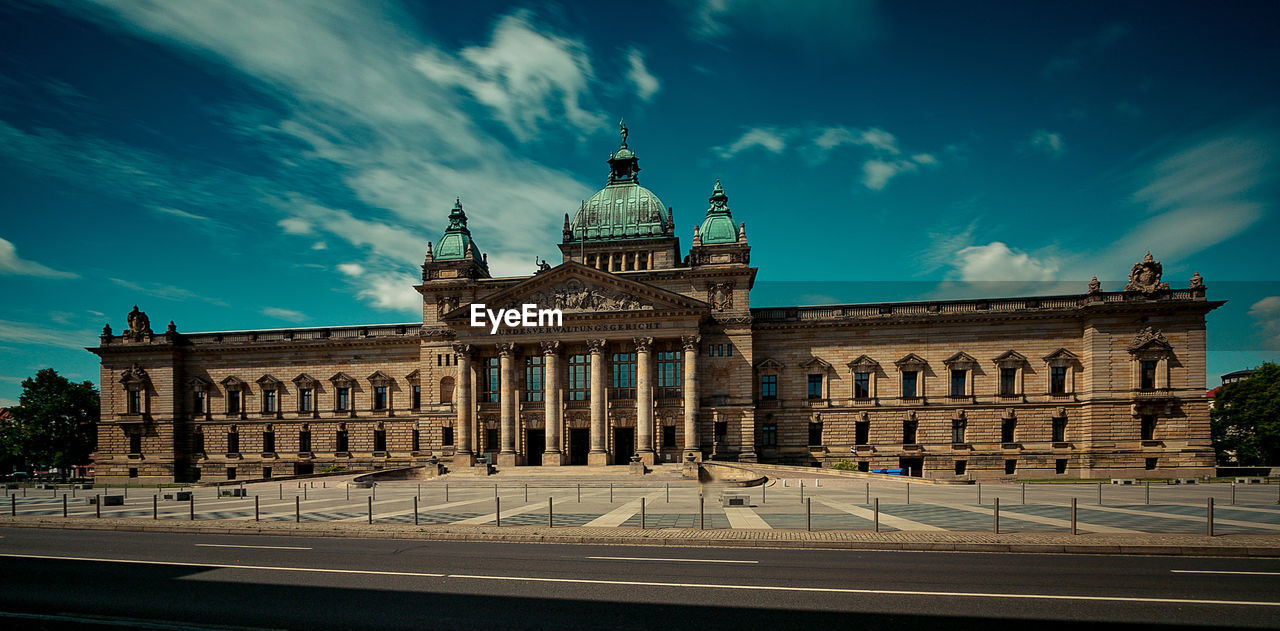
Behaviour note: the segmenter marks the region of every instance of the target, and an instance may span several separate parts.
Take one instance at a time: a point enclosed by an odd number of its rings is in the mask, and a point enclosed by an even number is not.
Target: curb
[[[372,527],[335,527],[331,524],[315,522],[300,525],[287,522],[159,523],[123,523],[120,519],[100,523],[51,519],[9,518],[0,520],[0,527],[35,528],[129,532],[395,539],[438,541],[723,548],[751,548],[1006,553],[1280,558],[1280,537],[1264,536],[1241,540],[1232,535],[1217,537],[1223,544],[1207,545],[1196,542],[1180,545],[1077,543],[918,541],[823,539],[814,536],[824,534],[785,530],[769,531],[785,536],[776,538],[719,538],[701,533],[722,534],[726,531],[682,530],[678,533],[659,530],[617,529],[627,534],[605,535],[548,532],[545,527],[511,526],[502,528],[513,532],[493,532],[489,526],[474,527],[474,531],[462,532],[435,527],[383,524]],[[1185,539],[1194,540],[1204,535],[1185,535]],[[1086,539],[1091,535],[1075,535]]]

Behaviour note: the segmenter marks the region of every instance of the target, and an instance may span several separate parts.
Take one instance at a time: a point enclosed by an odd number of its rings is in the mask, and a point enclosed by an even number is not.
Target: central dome
[[[672,222],[668,209],[654,193],[638,184],[638,157],[626,146],[627,130],[624,124],[620,123],[622,141],[620,147],[607,159],[611,169],[607,185],[583,202],[570,222],[567,218],[564,232],[565,242],[580,241],[650,238],[672,234]]]

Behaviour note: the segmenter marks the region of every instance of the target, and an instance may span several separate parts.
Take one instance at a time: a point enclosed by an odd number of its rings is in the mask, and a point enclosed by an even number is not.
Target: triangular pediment
[[[800,367],[812,370],[817,370],[825,372],[831,370],[832,368],[831,364],[819,358],[814,357],[800,364]]]
[[[971,367],[977,363],[976,359],[964,352],[957,352],[943,361],[944,365],[948,366],[963,367]]]
[[[1047,362],[1058,360],[1061,361],[1073,361],[1077,359],[1076,355],[1070,351],[1064,348],[1060,348],[1042,358]]]
[[[420,385],[420,369],[415,369],[405,377],[406,381],[413,385]]]
[[[386,385],[391,383],[394,381],[391,377],[381,370],[378,370],[367,377],[368,381],[376,385]]]
[[[925,359],[914,353],[910,353],[893,363],[901,368],[913,369],[917,370],[927,366],[928,362]]]
[[[267,374],[257,379],[257,383],[264,388],[274,388],[279,386],[280,381],[271,375]]]
[[[233,375],[231,375],[218,382],[226,388],[231,389],[243,388],[246,384],[240,379]]]
[[[706,302],[570,261],[494,293],[480,298],[474,302],[485,304],[488,309],[519,309],[526,304],[532,304],[544,309],[559,309],[566,315],[595,313],[675,311],[710,311],[710,305]],[[462,306],[444,315],[444,320],[460,320],[469,318],[469,305]]]
[[[781,370],[783,368],[783,364],[771,358],[766,358],[761,360],[758,360],[754,367],[758,369]]]
[[[879,366],[878,362],[867,355],[863,354],[848,364],[848,367],[855,372],[874,372]]]
[[[344,372],[340,371],[328,379],[335,384],[353,384],[356,380],[352,377]]]
[[[1009,350],[994,358],[994,363],[1000,366],[1018,366],[1026,363],[1026,357],[1019,353],[1013,350]]]
[[[303,387],[314,386],[318,381],[306,373],[300,373],[299,375],[292,379],[293,382]]]

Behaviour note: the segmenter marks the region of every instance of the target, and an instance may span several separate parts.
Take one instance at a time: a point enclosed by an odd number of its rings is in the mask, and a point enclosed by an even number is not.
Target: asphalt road
[[[163,628],[462,628],[469,629],[610,628],[846,628],[887,630],[978,625],[996,627],[1072,621],[1131,626],[1280,627],[1280,560],[1210,558],[717,549],[435,542],[359,539],[0,529],[0,623],[9,628],[72,628],[94,623]]]

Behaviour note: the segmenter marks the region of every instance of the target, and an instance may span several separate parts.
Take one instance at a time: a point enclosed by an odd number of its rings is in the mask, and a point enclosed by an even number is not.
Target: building
[[[336,465],[357,469],[405,466],[440,458],[456,469],[487,453],[501,466],[619,465],[634,456],[648,463],[707,458],[820,465],[848,461],[862,469],[900,466],[927,477],[1021,478],[1199,475],[1213,471],[1205,383],[1205,314],[1223,303],[1208,301],[1198,273],[1186,289],[1170,289],[1151,254],[1134,265],[1122,291],[1104,292],[1096,279],[1079,295],[769,308],[749,306],[755,274],[745,225],[735,221],[718,180],[687,253],[675,234],[672,210],[638,182],[639,164],[624,130],[605,186],[564,219],[561,263],[521,277],[492,277],[460,201],[451,210],[443,237],[427,246],[422,271],[422,318],[410,324],[179,333],[173,323],[157,335],[136,306],[121,336],[105,327],[95,353],[101,357],[102,412],[96,473],[102,481],[240,480],[317,472]],[[563,310],[563,325],[471,327],[471,303],[494,309],[532,305]]]

